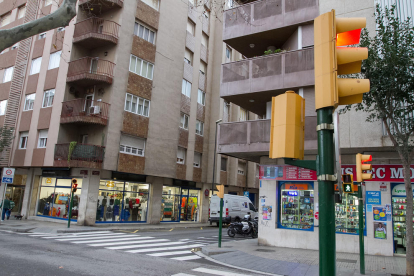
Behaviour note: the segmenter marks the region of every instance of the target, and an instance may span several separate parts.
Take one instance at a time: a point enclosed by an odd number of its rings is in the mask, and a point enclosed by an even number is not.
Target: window
[[[227,62],[231,61],[232,51],[232,49],[228,47],[226,47],[226,62]]]
[[[156,10],[158,10],[159,6],[159,0],[142,0],[142,2],[143,2]]]
[[[123,153],[127,154],[140,156],[144,156],[145,148],[145,139],[129,136],[125,135],[121,135],[120,148],[120,152]]]
[[[26,149],[27,145],[28,135],[30,133],[26,132],[20,132],[20,136],[19,149]]]
[[[126,111],[140,115],[147,117],[149,116],[150,102],[151,101],[132,95],[127,93],[126,96],[125,107],[125,111]]]
[[[2,27],[10,23],[11,17],[11,13],[7,13],[0,17],[0,27]]]
[[[7,106],[7,100],[2,100],[4,101],[0,101],[0,116],[5,115]]]
[[[199,168],[201,167],[201,157],[202,157],[201,153],[195,152],[194,155],[194,159],[193,166]]]
[[[193,53],[189,50],[186,48],[185,51],[184,62],[190,65],[192,65],[193,59]]]
[[[201,44],[205,46],[206,47],[208,47],[208,36],[206,34],[202,33]]]
[[[188,19],[187,24],[187,30],[190,34],[194,36],[195,32],[195,25],[192,21]]]
[[[239,121],[247,121],[248,119],[247,111],[245,109],[241,108],[240,109]]]
[[[196,120],[196,134],[201,135],[199,136],[203,136],[204,130],[204,123],[198,120]]]
[[[11,50],[14,50],[18,48],[19,44],[20,43],[18,43],[14,44],[11,48]]]
[[[181,164],[185,164],[185,159],[186,149],[184,148],[178,147],[177,156],[177,163]]]
[[[46,32],[44,33],[39,34],[39,35],[38,39],[41,40],[39,39],[44,39],[46,36]]]
[[[57,29],[57,33],[65,31],[65,27],[60,27]]]
[[[27,95],[25,99],[24,110],[24,111],[33,110],[33,108],[35,97],[35,93],[32,94],[28,95]]]
[[[52,0],[44,0],[44,6],[48,6],[48,5],[52,4]]]
[[[200,60],[200,70],[199,70],[202,75],[205,75],[207,65],[206,64],[206,63]]]
[[[153,71],[154,65],[137,57],[133,55],[131,55],[130,58],[130,71],[139,75],[143,77],[147,78],[151,80],[153,79]]]
[[[26,9],[26,5],[23,5],[19,7],[18,12],[18,19],[23,18],[25,15]]]
[[[184,79],[183,78],[182,85],[182,94],[190,98],[191,92],[191,83]]]
[[[40,72],[41,63],[42,61],[42,57],[38,57],[40,58],[33,59],[31,65],[30,75],[37,74]]]
[[[238,162],[238,174],[243,175],[245,174],[245,163]]]
[[[221,157],[221,165],[220,170],[223,171],[227,171],[227,158]]]
[[[12,79],[14,67],[9,67],[4,70],[3,83],[5,83],[11,81]]]
[[[155,44],[155,31],[154,31],[149,28],[145,26],[141,23],[136,22],[135,25],[134,30],[134,34],[147,41],[153,44]]]
[[[61,51],[59,51],[50,55],[48,70],[55,69],[53,68],[58,68],[60,63]]]
[[[201,91],[203,90],[198,89],[198,95],[197,102],[202,105],[204,106],[205,104],[205,92]]]
[[[42,108],[51,107],[53,104],[54,97],[55,91],[55,89],[52,89],[44,92],[44,96],[43,101]]]
[[[38,144],[38,148],[46,148],[47,142],[48,130],[40,130],[39,133]]]
[[[180,122],[180,127],[187,130],[188,129],[189,117],[189,116],[183,113],[181,113]]]
[[[234,2],[233,4],[233,0],[227,0],[227,8],[233,8]]]

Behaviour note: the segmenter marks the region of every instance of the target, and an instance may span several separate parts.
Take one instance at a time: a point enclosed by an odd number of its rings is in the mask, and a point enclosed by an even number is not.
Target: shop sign
[[[87,175],[88,174],[88,170],[80,170],[80,174],[83,175]]]
[[[406,193],[405,184],[399,184],[395,186],[394,187],[392,190],[392,195],[395,196],[406,196]],[[414,185],[412,185],[413,189],[414,189]],[[414,194],[414,190],[413,191],[413,196]]]
[[[379,205],[381,205],[381,192],[379,191],[366,191],[366,204]]]
[[[308,188],[308,184],[300,184],[289,183],[285,184],[285,189],[288,190],[307,190]]]
[[[100,172],[98,171],[92,171],[92,175],[100,175]]]
[[[106,184],[107,187],[113,188],[115,186],[115,182],[113,181],[107,181]]]
[[[249,191],[244,191],[244,195],[245,197],[249,197]]]
[[[317,181],[316,171],[311,170],[294,166],[289,166],[285,165],[281,166],[264,165],[260,167],[259,179],[271,179],[283,181],[284,180],[306,180]],[[366,180],[364,181],[389,182],[404,182],[403,169],[402,165],[376,165],[372,165],[373,169],[369,172],[372,173],[372,180]],[[341,166],[342,170],[342,174],[352,174],[356,180],[356,165],[343,165]],[[411,165],[411,179],[414,179],[414,165]]]
[[[46,184],[51,184],[52,182],[52,178],[46,178]]]
[[[387,191],[387,184],[383,182],[381,183],[380,184],[380,191]]]

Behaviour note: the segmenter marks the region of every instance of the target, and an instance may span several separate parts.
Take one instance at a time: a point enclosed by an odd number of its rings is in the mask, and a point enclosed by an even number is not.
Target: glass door
[[[189,190],[187,189],[182,189],[181,196],[181,211],[180,220],[183,221],[187,221],[188,219],[188,196]]]

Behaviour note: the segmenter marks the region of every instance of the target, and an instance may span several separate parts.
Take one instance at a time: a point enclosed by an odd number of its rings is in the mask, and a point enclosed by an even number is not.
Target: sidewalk
[[[222,248],[218,248],[218,244],[213,244],[202,248],[202,253],[219,262],[237,267],[279,275],[298,276],[319,276],[319,252],[314,250],[284,248],[269,246],[259,246],[256,239],[252,240],[246,240],[222,243]],[[386,276],[405,275],[405,258],[401,257],[389,257],[365,255],[365,275]],[[343,253],[336,253],[337,263],[336,262],[337,271],[337,276],[359,276],[359,268],[360,264],[359,259],[359,254]]]
[[[199,228],[211,226],[207,223],[188,223],[184,222],[180,223],[162,223],[154,225],[155,224],[133,224],[129,223],[123,224],[98,224],[94,226],[78,226],[76,222],[71,222],[70,228],[67,228],[67,221],[65,220],[46,219],[36,218],[37,219],[30,218],[26,220],[17,220],[11,217],[10,220],[6,220],[0,223],[0,230],[5,230],[17,232],[55,233],[71,233],[91,231],[97,231],[126,230],[124,231],[132,230],[145,231],[162,230]]]

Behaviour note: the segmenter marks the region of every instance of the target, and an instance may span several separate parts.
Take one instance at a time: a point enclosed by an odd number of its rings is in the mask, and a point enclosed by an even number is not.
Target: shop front
[[[15,205],[11,212],[11,216],[18,215],[20,215],[22,211],[23,201],[25,190],[26,180],[27,176],[25,175],[20,175],[16,174],[14,177],[13,184],[8,184],[6,189],[5,196],[9,198],[15,203]]]
[[[181,222],[186,221],[191,222],[195,222],[199,221],[199,213],[200,193],[200,189],[192,187],[183,187],[167,186],[163,186],[162,194],[161,209],[161,222]]]

